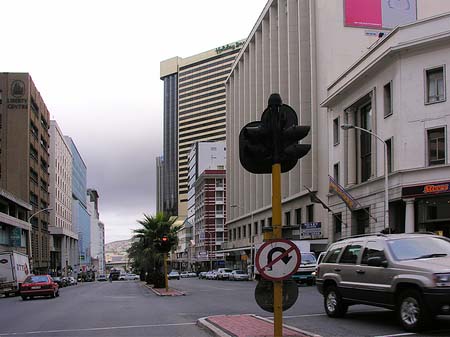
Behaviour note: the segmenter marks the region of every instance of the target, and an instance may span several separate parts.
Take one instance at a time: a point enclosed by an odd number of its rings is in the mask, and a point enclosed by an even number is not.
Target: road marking
[[[416,335],[416,333],[401,333],[397,334],[391,334],[387,335],[373,336],[376,337],[394,337],[405,336],[409,336]]]
[[[149,328],[162,327],[177,326],[181,326],[196,325],[196,322],[188,322],[186,323],[172,323],[162,324],[142,325],[120,326],[93,328],[72,329],[58,330],[36,331],[20,332],[0,333],[0,336],[6,336],[27,335],[32,335],[56,333],[78,332],[97,331],[113,330],[122,329],[128,329]]]

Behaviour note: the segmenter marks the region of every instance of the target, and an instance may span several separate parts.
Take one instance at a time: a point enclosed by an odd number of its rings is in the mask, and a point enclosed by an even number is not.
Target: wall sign
[[[398,25],[413,22],[417,20],[417,0],[345,0],[344,9],[344,20],[345,26],[354,27],[377,28],[384,28],[391,29]]]
[[[19,80],[14,80],[11,82],[10,91],[10,96],[12,96],[12,99],[11,97],[7,99],[7,108],[10,109],[27,109],[28,107],[28,100],[22,97],[25,95],[25,85],[23,81]]]
[[[424,185],[420,185],[404,187],[402,189],[402,198],[421,196],[426,196],[446,193],[450,193],[450,182],[442,182],[440,183],[432,183]]]

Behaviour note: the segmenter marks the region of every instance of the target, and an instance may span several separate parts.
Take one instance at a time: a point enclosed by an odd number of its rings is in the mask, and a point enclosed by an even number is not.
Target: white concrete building
[[[243,231],[243,227],[251,228],[251,232],[240,238],[232,235],[225,250],[230,254],[249,254],[252,237],[257,244],[262,240],[262,226],[271,224],[271,175],[251,175],[240,166],[238,136],[242,127],[249,122],[259,120],[271,93],[280,93],[284,103],[294,107],[301,125],[311,125],[311,133],[302,141],[313,145],[308,155],[302,158],[293,170],[282,175],[283,225],[299,225],[312,222],[320,223],[321,233],[310,243],[313,251],[323,250],[333,237],[328,228],[329,216],[320,204],[312,203],[304,185],[316,192],[319,198],[326,202],[329,188],[328,181],[329,166],[328,149],[328,117],[326,108],[321,108],[320,103],[327,99],[327,87],[343,72],[360,58],[387,30],[381,30],[385,22],[374,24],[371,28],[355,27],[355,23],[345,21],[349,8],[344,0],[269,0],[237,57],[226,83],[227,91],[227,189],[228,193],[227,220],[229,233]],[[411,1],[417,7],[413,16],[419,19],[450,10],[450,1]],[[232,204],[240,207],[230,208]],[[390,19],[395,20],[395,14]]]
[[[98,201],[99,197],[98,192],[94,189],[87,189],[87,208],[90,215],[90,241],[91,267],[93,270],[100,274],[104,274],[105,270],[105,261],[104,238],[104,225],[100,222],[99,217]]]
[[[328,96],[321,106],[328,108],[329,142],[329,157],[328,174],[338,181],[359,203],[358,209],[351,212],[337,195],[330,195],[329,202],[332,209],[338,216],[334,218],[331,234],[334,239],[349,235],[379,232],[384,229],[385,172],[384,161],[385,141],[387,151],[390,228],[398,232],[431,231],[450,237],[450,169],[448,131],[450,121],[448,95],[448,69],[450,65],[450,12],[441,16],[434,17],[399,27],[383,38],[333,82],[328,86]],[[346,123],[369,130],[379,136],[379,140],[363,131],[352,129],[345,131],[338,126]]]
[[[50,207],[52,208],[50,212],[50,222],[49,231],[51,235],[50,247],[51,261],[50,270],[56,274],[69,275],[71,270],[76,271],[79,265],[78,240],[78,235],[73,227],[72,220],[72,156],[69,145],[65,141],[64,136],[55,120],[50,120]]]

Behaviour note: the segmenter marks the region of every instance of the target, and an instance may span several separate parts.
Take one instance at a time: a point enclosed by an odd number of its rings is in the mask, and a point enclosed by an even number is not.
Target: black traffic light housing
[[[167,235],[162,235],[160,238],[155,240],[155,246],[159,253],[166,253],[170,252],[172,244],[171,240],[170,239]]]
[[[310,130],[310,126],[298,126],[298,118],[296,113],[290,106],[283,104],[279,94],[272,94],[269,99],[269,105],[263,113],[260,121],[251,122],[244,126],[241,131],[239,137],[239,149],[240,161],[242,165],[247,171],[257,174],[268,174],[272,173],[272,165],[276,163],[281,163],[281,172],[288,172],[296,165],[297,161],[308,153],[311,147],[311,144],[298,144],[299,141],[307,136]]]

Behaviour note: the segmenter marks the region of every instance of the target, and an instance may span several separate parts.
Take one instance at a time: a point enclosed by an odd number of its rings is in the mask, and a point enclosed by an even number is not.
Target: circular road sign
[[[256,255],[256,266],[262,277],[269,280],[275,281],[279,281],[287,279],[298,270],[301,260],[301,255],[297,246],[291,241],[283,239],[274,239],[266,242],[261,246]]]

